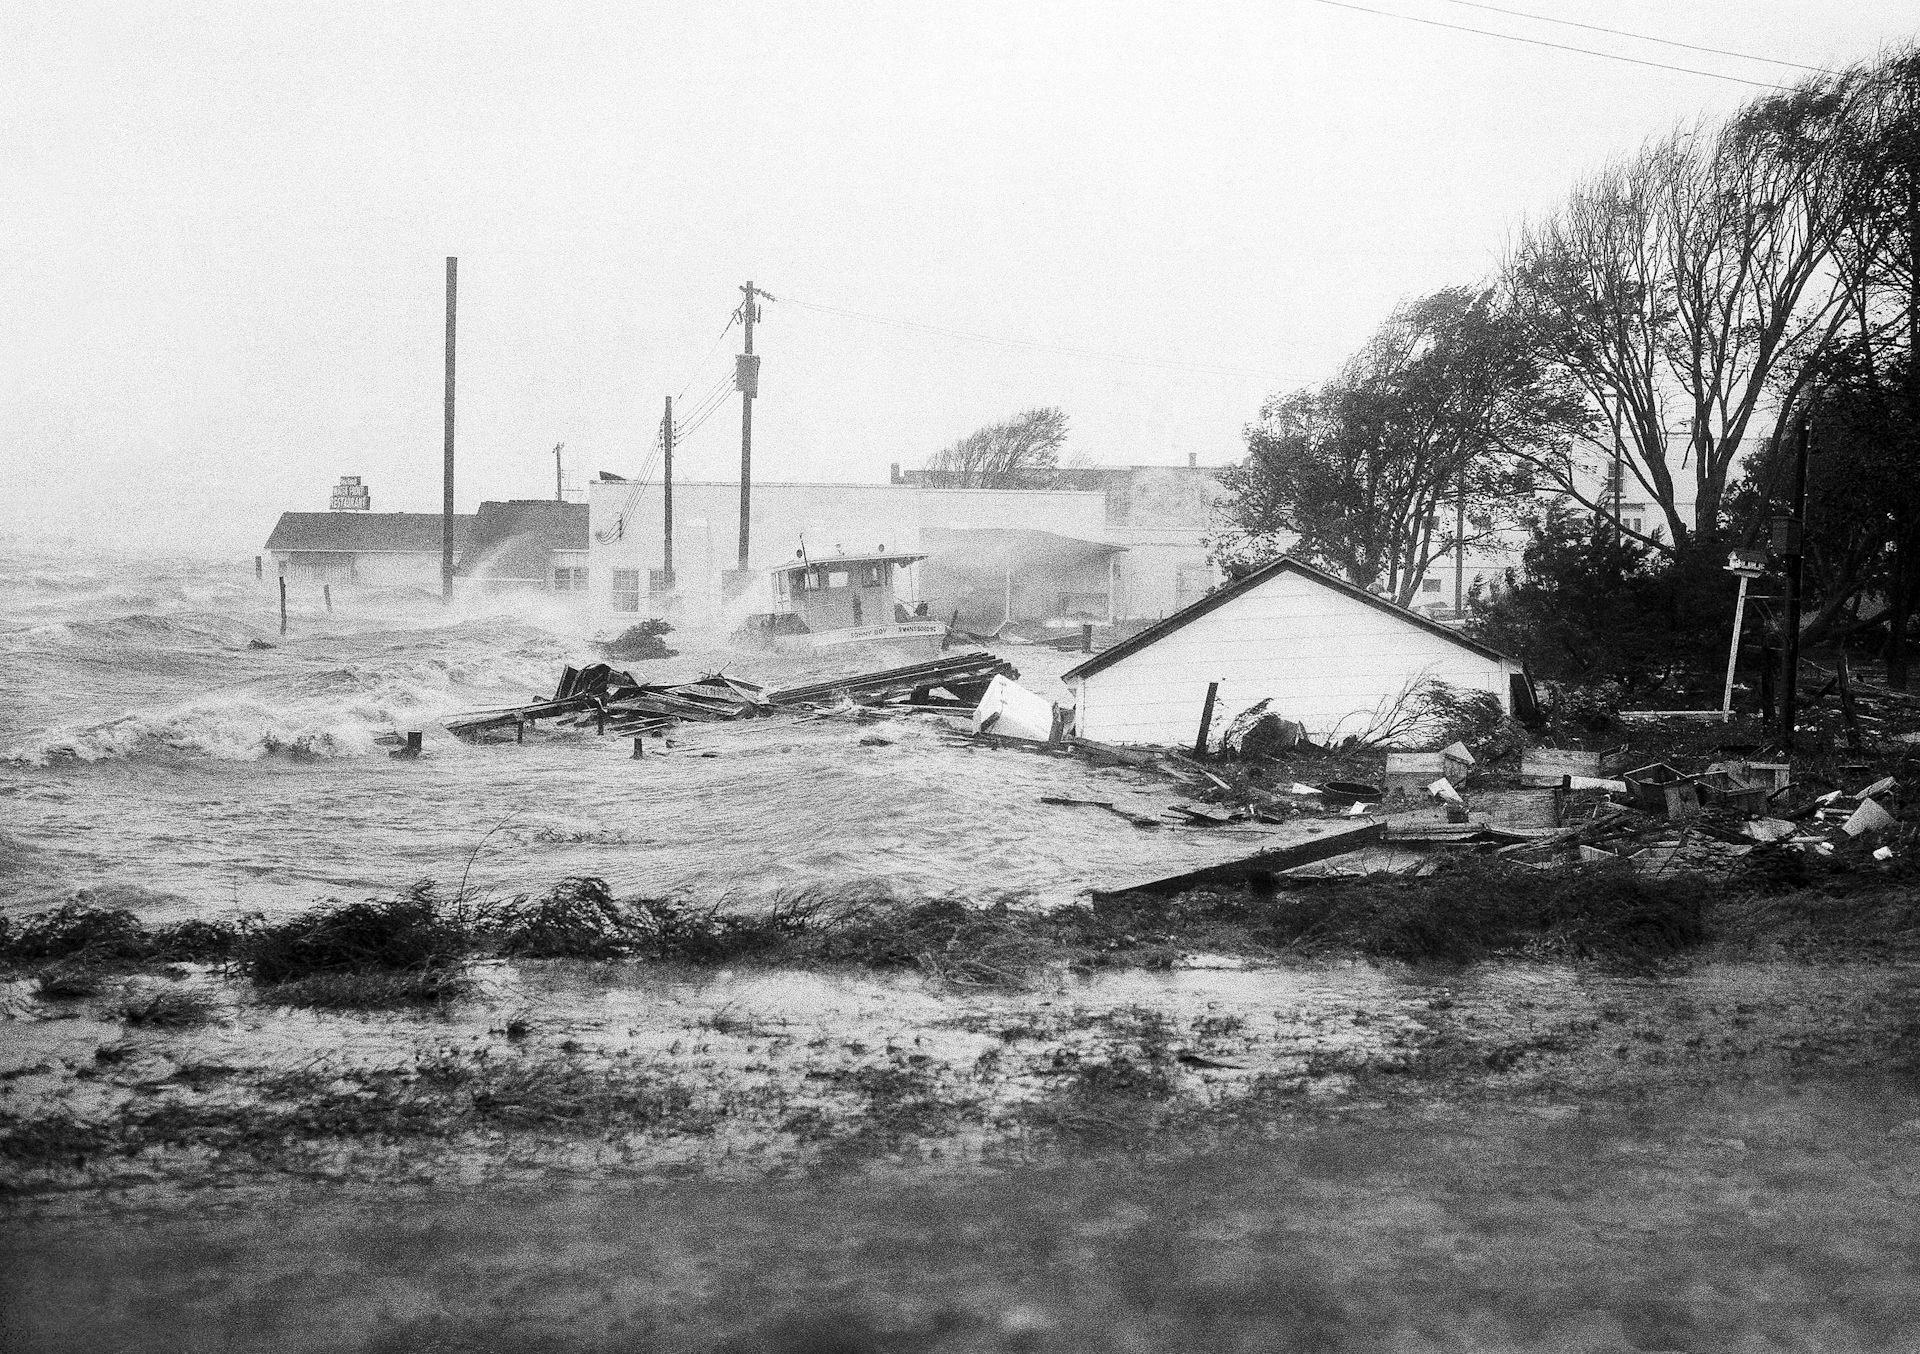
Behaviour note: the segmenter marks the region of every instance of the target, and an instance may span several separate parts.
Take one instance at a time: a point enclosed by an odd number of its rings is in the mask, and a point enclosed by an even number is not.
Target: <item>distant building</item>
[[[378,513],[357,511],[283,512],[264,546],[283,577],[315,586],[412,587],[440,591],[442,552],[442,516],[437,513]],[[471,515],[456,515],[453,519],[455,560],[464,555],[475,519]]]
[[[879,551],[934,555],[896,581],[903,602],[926,602],[943,617],[956,606],[980,610],[975,621],[1004,620],[1011,561],[1015,620],[1157,618],[1204,594],[1219,578],[1204,545],[1220,490],[1214,469],[1191,466],[1104,467],[1062,472],[1061,487],[1041,489],[955,489],[933,482],[922,472],[895,472],[887,484],[754,483],[748,567],[755,592],[732,609],[756,613],[772,607],[770,570],[804,547],[812,557]],[[738,483],[678,481],[675,486],[673,579],[666,575],[663,494],[658,482],[597,482],[589,486],[590,530],[588,577],[591,610],[611,624],[636,614],[730,614],[723,593],[738,562]],[[1074,555],[1069,573],[1056,575],[1041,559],[1058,559],[1056,546]],[[1028,533],[1029,552],[1010,551],[1007,533]],[[982,580],[999,570],[997,612]]]
[[[291,582],[313,586],[410,587],[441,591],[443,517],[438,513],[376,513],[369,510],[370,492],[358,477],[344,477],[332,491],[330,512],[283,512],[265,544],[278,572]],[[588,505],[547,500],[483,501],[475,514],[455,514],[452,521],[457,588],[530,588],[585,595],[588,563]]]
[[[986,633],[1009,620],[1039,617],[1084,622],[1110,622],[1116,618],[1118,562],[1127,547],[1031,529],[922,527],[921,546],[929,553],[920,571],[920,588],[928,598],[939,599],[941,620],[957,615],[962,628]]]
[[[1495,595],[1504,587],[1508,571],[1518,571],[1524,563],[1524,551],[1533,535],[1525,526],[1505,528],[1466,546],[1460,553],[1457,572],[1454,552],[1442,552],[1431,562],[1410,605],[1442,619],[1452,619],[1457,581],[1469,596],[1478,585],[1482,595]],[[1652,501],[1631,468],[1616,463],[1611,445],[1589,438],[1575,444],[1572,465],[1574,483],[1583,499],[1605,504],[1611,514],[1617,504],[1619,520],[1627,531],[1670,542],[1671,532],[1662,509]],[[1683,521],[1691,525],[1699,492],[1687,437],[1677,433],[1668,441],[1667,462],[1676,509]],[[1537,491],[1532,507],[1542,512],[1558,502],[1579,517],[1592,515],[1577,499],[1559,489],[1543,487]],[[1435,528],[1451,533],[1454,520],[1444,504]],[[1470,536],[1483,526],[1469,522]]]
[[[1283,556],[1067,671],[1063,678],[1075,694],[1075,733],[1102,742],[1186,746],[1196,737],[1210,684],[1219,683],[1212,724],[1216,731],[1264,699],[1273,713],[1301,724],[1316,742],[1366,732],[1424,679],[1437,678],[1460,690],[1492,692],[1510,714],[1526,678],[1519,661],[1338,578]]]
[[[586,595],[588,574],[589,512],[588,504],[541,499],[482,502],[474,516],[469,542],[456,572],[457,579],[488,588],[531,589]]]

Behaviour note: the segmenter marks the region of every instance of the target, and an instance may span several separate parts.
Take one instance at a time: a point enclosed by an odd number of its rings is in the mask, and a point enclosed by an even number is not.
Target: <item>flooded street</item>
[[[1116,814],[1037,802],[1047,795],[1105,799],[1153,815],[1174,798],[1161,778],[1008,752],[949,746],[947,717],[916,716],[871,723],[788,714],[730,724],[686,725],[633,760],[630,739],[546,731],[525,745],[464,745],[438,726],[450,714],[549,695],[563,665],[597,657],[576,620],[537,595],[444,611],[435,598],[339,596],[335,613],[304,609],[282,641],[266,583],[231,565],[15,563],[0,575],[0,677],[16,695],[0,713],[0,880],[8,909],[49,904],[82,889],[155,918],[281,915],[328,896],[360,897],[429,879],[498,894],[539,893],[567,875],[600,875],[618,891],[759,900],[796,891],[881,888],[905,895],[1025,896],[1052,902],[1160,868],[1213,861],[1262,831],[1138,830]],[[908,661],[869,646],[825,662],[765,652],[738,653],[696,635],[673,635],[679,658],[630,665],[643,680],[684,681],[718,669],[773,686]],[[1057,677],[1076,657],[1033,646],[1005,646],[1029,686],[1061,699]],[[390,759],[374,737],[398,729],[424,729],[428,755],[416,763]]]
[[[1912,1328],[1920,1133],[1911,1080],[1920,970],[1896,951],[1801,954],[1714,942],[1633,962],[1562,959],[1518,945],[1476,964],[1405,963],[1334,947],[1260,945],[1173,902],[1101,932],[1088,908],[1073,944],[954,953],[961,931],[922,917],[902,952],[862,951],[822,912],[812,945],[714,958],[517,959],[505,934],[460,953],[444,993],[403,1010],[249,983],[246,962],[19,962],[0,983],[0,1184],[13,1228],[0,1248],[0,1342],[61,1351],[152,1347],[500,1351],[1256,1348],[1283,1327],[1303,1349],[1882,1350]],[[447,612],[429,597],[339,598],[336,614],[298,613],[284,642],[251,571],[198,565],[16,564],[0,580],[0,676],[22,695],[0,712],[0,910],[13,919],[74,899],[133,910],[145,925],[294,914],[326,898],[390,897],[420,879],[491,902],[592,874],[620,897],[681,895],[690,926],[706,907],[879,897],[888,918],[932,897],[1053,904],[1338,826],[1138,827],[1184,794],[1164,776],[962,742],[955,717],[796,714],[678,728],[634,760],[629,739],[543,730],[523,744],[465,745],[443,731],[453,713],[543,696],[593,638],[540,604]],[[820,679],[823,667],[674,634],[680,657],[634,667],[644,680],[681,681],[715,670],[775,685]],[[1074,655],[1006,645],[1026,684],[1053,698]],[[427,756],[393,760],[375,735],[422,728]],[[1120,814],[1043,798],[1111,801]],[[1663,882],[1668,907],[1694,885]]]

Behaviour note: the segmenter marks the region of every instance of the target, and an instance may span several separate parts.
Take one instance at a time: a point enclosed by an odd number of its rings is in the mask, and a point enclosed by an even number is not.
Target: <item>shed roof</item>
[[[268,551],[293,552],[310,551],[352,553],[436,553],[441,550],[442,514],[433,513],[378,513],[349,511],[289,512],[281,514],[264,547]],[[455,514],[452,520],[455,551],[465,550],[471,535],[474,516]]]
[[[1221,587],[1064,673],[1062,680],[1091,675],[1134,653],[1144,649],[1209,612],[1285,573],[1292,573],[1382,611],[1411,626],[1421,629],[1480,655],[1499,661],[1518,662],[1507,654],[1450,629],[1422,615],[1293,558],[1284,555],[1231,584]]]

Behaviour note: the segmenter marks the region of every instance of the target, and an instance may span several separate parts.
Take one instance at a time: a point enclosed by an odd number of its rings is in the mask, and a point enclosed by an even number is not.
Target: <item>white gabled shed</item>
[[[1268,698],[1272,712],[1303,725],[1309,738],[1322,742],[1363,730],[1375,715],[1424,678],[1437,678],[1460,690],[1494,692],[1508,713],[1532,698],[1521,662],[1424,617],[1284,555],[1235,583],[1219,589],[1063,674],[1076,697],[1074,733],[1101,742],[1185,746],[1195,740],[1209,683],[1220,683],[1212,724],[1216,736],[1239,713]]]

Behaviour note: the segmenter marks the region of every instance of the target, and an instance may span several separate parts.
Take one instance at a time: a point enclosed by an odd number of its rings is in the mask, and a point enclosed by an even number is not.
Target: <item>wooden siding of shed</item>
[[[1285,572],[1109,667],[1076,681],[1076,733],[1103,742],[1183,745],[1194,740],[1209,681],[1222,682],[1214,717],[1216,734],[1238,713],[1268,697],[1273,711],[1301,723],[1315,739],[1362,731],[1373,712],[1422,677],[1436,677],[1459,689],[1492,691],[1506,708],[1510,698],[1507,679],[1517,666],[1479,654],[1300,575]]]

